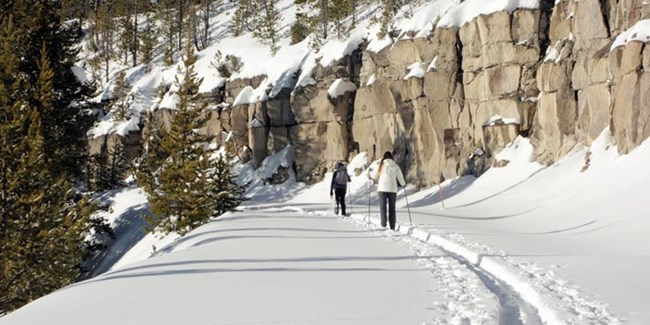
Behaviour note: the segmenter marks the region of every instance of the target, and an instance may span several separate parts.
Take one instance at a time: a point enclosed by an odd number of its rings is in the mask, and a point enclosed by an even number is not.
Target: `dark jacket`
[[[347,187],[347,182],[350,182],[351,180],[350,176],[347,173],[345,166],[341,165],[339,166],[338,166],[336,171],[334,172],[332,177],[330,190],[330,194],[332,194],[333,190],[336,189],[346,189]],[[339,173],[343,173],[346,177],[347,181],[346,184],[337,184],[336,181],[337,177]]]

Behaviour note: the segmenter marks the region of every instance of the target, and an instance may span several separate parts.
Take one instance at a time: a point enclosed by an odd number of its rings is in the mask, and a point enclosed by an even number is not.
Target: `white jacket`
[[[398,181],[403,187],[406,183],[404,177],[400,168],[392,159],[385,159],[383,163],[383,167],[379,175],[379,170],[372,172],[371,177],[376,180],[378,180],[378,192],[387,192],[398,193]]]

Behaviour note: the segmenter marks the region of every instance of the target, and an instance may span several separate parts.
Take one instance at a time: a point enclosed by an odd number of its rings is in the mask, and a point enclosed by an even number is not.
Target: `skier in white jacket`
[[[394,161],[391,152],[385,152],[377,171],[372,173],[371,177],[378,182],[378,191],[380,208],[381,222],[381,227],[386,227],[387,219],[386,205],[388,204],[388,222],[390,226],[390,229],[394,230],[396,222],[396,212],[395,207],[398,185],[401,186],[405,185],[404,177],[400,168]]]

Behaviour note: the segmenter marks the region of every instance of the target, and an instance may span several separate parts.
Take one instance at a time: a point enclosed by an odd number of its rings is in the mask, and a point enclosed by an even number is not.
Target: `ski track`
[[[434,302],[439,318],[425,323],[435,325],[450,324],[492,324],[515,325],[570,324],[599,324],[616,325],[624,323],[609,312],[607,304],[586,298],[577,287],[557,277],[552,267],[544,268],[528,261],[510,256],[505,252],[492,249],[488,246],[468,241],[461,235],[425,226],[410,226],[398,223],[396,231],[386,230],[379,225],[379,220],[364,214],[352,214],[352,217],[340,217],[345,221],[376,230],[377,235],[393,241],[416,256],[433,256],[432,251],[443,251],[447,256],[416,260],[431,271],[434,281],[439,284],[439,289],[448,300],[443,302]],[[300,207],[284,207],[276,210],[334,217],[333,211],[304,209]]]

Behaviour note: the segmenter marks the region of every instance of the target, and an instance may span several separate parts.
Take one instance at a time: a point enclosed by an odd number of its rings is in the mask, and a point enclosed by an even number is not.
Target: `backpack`
[[[344,170],[338,170],[335,179],[335,185],[342,187],[347,187],[348,177],[347,172]]]

